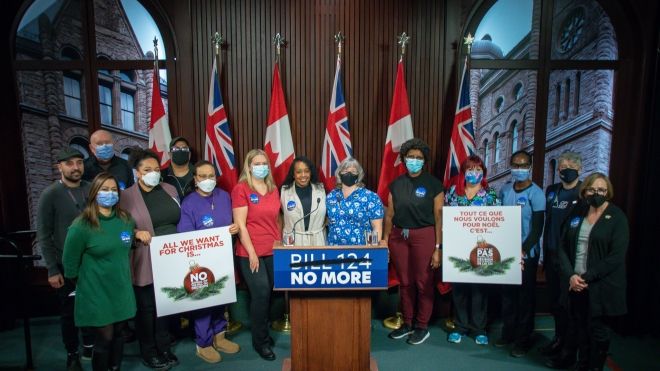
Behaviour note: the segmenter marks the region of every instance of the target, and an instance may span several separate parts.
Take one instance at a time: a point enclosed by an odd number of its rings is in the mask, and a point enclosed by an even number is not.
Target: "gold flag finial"
[[[342,53],[342,48],[345,38],[345,37],[341,31],[338,32],[338,33],[334,35],[334,39],[338,49],[338,57],[340,57]]]
[[[464,45],[468,46],[467,47],[467,53],[468,55],[471,54],[471,50],[473,42],[474,42],[474,37],[470,34],[472,33],[468,33],[467,37],[464,38]]]
[[[286,39],[278,32],[273,38],[272,44],[276,47],[276,55],[278,59],[279,59],[281,48],[285,43]]]
[[[214,36],[212,37],[212,41],[214,45],[216,55],[218,55],[221,47],[225,42],[224,38],[219,32],[215,32]]]

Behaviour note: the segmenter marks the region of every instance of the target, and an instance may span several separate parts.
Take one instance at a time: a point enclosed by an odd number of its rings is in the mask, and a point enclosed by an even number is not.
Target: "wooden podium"
[[[387,289],[387,249],[386,245],[372,246],[343,246],[309,247],[285,246],[276,243],[274,250],[275,290],[289,291],[290,304],[291,334],[291,358],[284,361],[282,370],[305,371],[358,371],[377,370],[376,362],[370,357],[371,311],[371,291],[376,290]]]

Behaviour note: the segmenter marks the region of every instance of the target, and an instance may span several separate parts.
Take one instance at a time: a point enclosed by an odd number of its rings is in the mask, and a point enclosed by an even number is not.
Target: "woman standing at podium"
[[[280,200],[283,213],[284,226],[283,232],[294,232],[294,245],[299,246],[326,246],[325,231],[326,195],[323,184],[318,181],[318,174],[315,166],[307,157],[301,156],[294,159],[287,176],[282,187]]]
[[[335,173],[336,179],[336,188],[326,196],[327,214],[329,220],[328,231],[328,245],[364,245],[366,241],[365,232],[375,232],[379,239],[382,234],[382,221],[384,216],[383,205],[377,194],[364,188],[362,181],[364,177],[363,167],[353,158],[349,157],[340,163]]]
[[[422,169],[430,154],[430,148],[422,140],[414,138],[407,141],[401,145],[400,154],[401,160],[406,166],[407,172],[394,180],[389,186],[388,205],[385,220],[384,239],[388,239],[388,245],[400,282],[400,292],[404,324],[400,328],[391,332],[388,336],[393,339],[400,339],[407,336],[407,342],[414,345],[423,343],[429,336],[428,323],[432,313],[435,290],[433,270],[439,268],[441,261],[442,223],[442,208],[444,201],[444,189],[440,180]]]
[[[255,350],[263,359],[273,361],[276,357],[272,350],[273,342],[268,330],[268,316],[270,308],[270,298],[273,286],[273,243],[281,239],[280,197],[271,173],[270,165],[266,154],[263,150],[253,149],[246,155],[239,181],[232,191],[231,196],[234,222],[239,226],[239,237],[236,250],[242,275],[248,287],[251,296],[250,305],[250,315],[252,338],[252,344]]]

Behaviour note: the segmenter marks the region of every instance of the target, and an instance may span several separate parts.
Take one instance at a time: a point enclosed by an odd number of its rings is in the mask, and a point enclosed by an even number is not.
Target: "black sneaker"
[[[413,333],[412,329],[409,325],[405,324],[404,323],[401,327],[392,331],[388,334],[388,337],[392,339],[400,339],[409,335]]]
[[[161,356],[155,356],[151,357],[145,358],[142,359],[142,363],[148,368],[158,370],[169,370],[170,366],[168,360]]]
[[[167,351],[162,353],[162,357],[167,360],[169,366],[173,367],[179,365],[179,361],[175,354],[170,351]]]
[[[83,345],[81,358],[84,360],[88,361],[92,359],[93,353],[93,345]]]
[[[67,371],[81,371],[83,370],[81,365],[79,353],[75,352],[76,353],[68,353],[67,358]]]
[[[423,343],[430,335],[429,331],[427,329],[415,328],[415,329],[412,334],[408,337],[407,342],[409,344],[413,345],[417,345]]]

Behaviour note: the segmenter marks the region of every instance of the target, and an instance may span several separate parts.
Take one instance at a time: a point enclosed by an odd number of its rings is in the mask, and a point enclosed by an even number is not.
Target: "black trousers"
[[[588,289],[581,292],[575,292],[571,291],[569,294],[569,314],[570,318],[568,343],[567,347],[578,350],[578,360],[587,361],[595,366],[599,363],[598,358],[605,359],[611,336],[612,331],[610,325],[611,318],[607,316],[599,316],[595,317],[590,314],[589,294]]]
[[[520,345],[525,345],[529,343],[534,329],[536,276],[538,264],[538,256],[534,258],[529,257],[524,260],[524,269],[522,272],[522,285],[502,285],[502,319],[503,323],[502,334],[502,338]]]
[[[75,284],[70,279],[64,279],[64,285],[57,290],[57,294],[60,302],[60,323],[63,342],[68,353],[77,353],[79,350],[79,340],[78,333],[79,329],[75,325],[74,316],[75,296],[70,295],[75,289]],[[94,344],[94,334],[89,328],[80,328],[83,340],[83,344],[90,346]]]
[[[252,341],[254,348],[260,348],[269,344],[269,336],[268,323],[270,308],[270,302],[273,285],[273,256],[259,257],[259,268],[258,272],[251,273],[249,258],[239,257],[239,262],[242,275],[248,287],[250,294],[250,314]]]
[[[143,358],[148,358],[156,356],[170,350],[170,338],[168,330],[168,317],[156,317],[156,307],[154,289],[153,284],[145,286],[134,286],[137,310],[135,320],[137,337],[140,345],[140,351]]]
[[[483,284],[463,283],[453,283],[453,299],[455,314],[455,331],[465,335],[471,332],[476,336],[486,334],[488,299],[488,286]]]
[[[544,257],[544,268],[546,280],[546,285],[552,312],[555,324],[555,337],[563,342],[567,339],[569,322],[568,310],[561,302],[561,288],[557,252],[555,251],[546,250]]]

